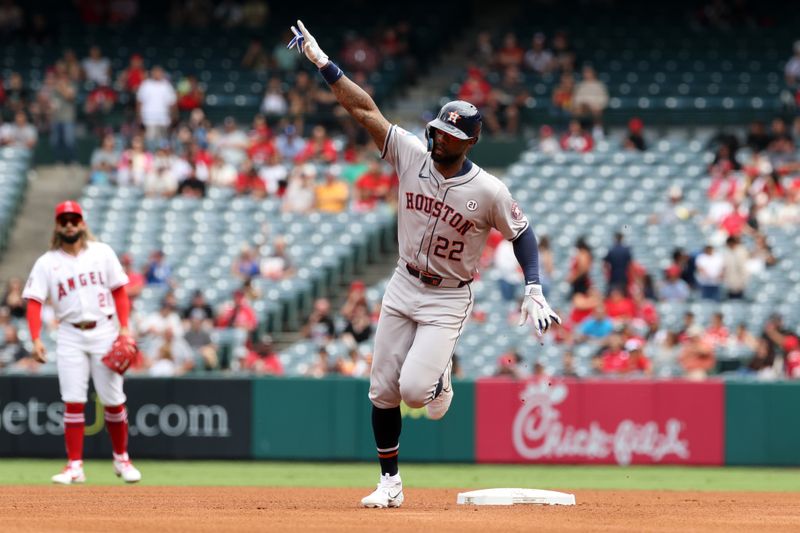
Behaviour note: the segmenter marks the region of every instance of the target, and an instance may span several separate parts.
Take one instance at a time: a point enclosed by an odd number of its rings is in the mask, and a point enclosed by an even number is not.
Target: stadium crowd
[[[175,80],[159,65],[146,65],[142,55],[132,53],[128,66],[115,73],[100,47],[90,46],[83,61],[69,48],[48,70],[39,89],[27,87],[20,73],[10,73],[0,91],[3,120],[0,144],[31,147],[46,133],[62,161],[74,162],[76,125],[82,121],[100,141],[89,162],[88,184],[139,188],[149,197],[204,197],[208,187],[232,188],[239,195],[280,198],[283,213],[365,211],[396,202],[397,178],[378,157],[364,134],[343,112],[317,78],[297,69],[297,57],[279,43],[270,52],[255,38],[241,57],[241,68],[272,72],[258,111],[246,127],[231,116],[214,125],[206,116],[204,85],[191,73]],[[563,374],[574,375],[573,351],[585,345],[595,349],[594,372],[598,375],[652,375],[653,362],[677,362],[687,377],[700,380],[717,371],[735,371],[768,377],[800,376],[800,342],[776,314],[755,337],[743,323],[730,332],[718,312],[709,324],[699,324],[689,312],[679,330],[662,328],[655,303],[748,299],[748,278],[777,264],[762,228],[800,223],[800,171],[794,139],[800,134],[800,118],[789,123],[777,117],[768,128],[755,122],[743,141],[729,134],[716,142],[706,214],[686,208],[676,186],[649,217],[654,225],[693,218],[714,234],[704,250],[673,250],[672,263],[661,272],[648,272],[637,262],[622,233],[615,235],[606,255],[599,259],[584,239],[578,239],[567,272],[554,266],[548,236],[539,236],[544,290],[553,291],[561,280],[569,284],[571,308],[560,310],[566,323],[550,336],[564,347]],[[281,235],[272,236],[272,255],[262,258],[253,243],[244,243],[231,269],[242,284],[218,310],[211,307],[199,290],[185,309],[178,306],[171,266],[162,251],[154,251],[146,264],[138,268],[127,253],[120,258],[131,281],[128,289],[133,302],[148,284],[170,288],[156,312],[132,317],[143,357],[131,371],[161,376],[220,369],[281,375],[284,369],[250,302],[260,296],[251,281],[258,277],[281,280],[295,274]],[[521,112],[529,96],[521,79],[525,75],[555,75],[561,80],[551,96],[557,124],[567,120],[568,128],[559,138],[550,126],[541,126],[538,146],[542,153],[589,152],[605,135],[602,119],[610,95],[590,64],[579,67],[567,33],[535,34],[527,49],[509,32],[497,46],[488,32],[479,34],[459,97],[475,103],[481,109],[487,134],[520,134]],[[368,376],[371,355],[360,348],[373,334],[380,305],[366,300],[364,284],[354,281],[343,306],[335,313],[327,299],[317,300],[302,333],[319,346],[318,359],[307,374]],[[356,81],[370,93],[369,75],[387,58],[394,58],[414,73],[414,58],[408,52],[407,27],[402,23],[383,29],[377,46],[357,34],[347,35],[338,56]],[[172,25],[246,27],[269,14],[262,2],[222,2],[217,9],[189,9],[195,2],[171,2],[170,19]],[[11,279],[0,303],[0,366],[36,371],[16,331],[25,311],[20,279]],[[500,271],[499,291],[508,304],[509,322],[514,321],[522,279],[510,245],[492,234],[481,268]],[[542,377],[545,367],[537,363],[528,368],[521,354],[511,352],[499,358],[497,374]],[[647,151],[648,139],[641,120],[634,117],[619,144],[625,149]],[[80,11],[85,21],[97,16],[115,25],[135,17],[137,2],[121,2],[129,6],[116,12]],[[800,78],[800,44],[785,73],[788,85]],[[348,347],[348,357],[330,358],[328,348],[334,340]],[[601,260],[606,279],[592,279],[593,264]],[[51,330],[56,326],[51,307],[45,307],[45,326]],[[124,121],[114,129],[109,117],[122,109]],[[736,361],[720,360],[722,351],[741,355]],[[484,320],[477,309],[472,320]]]

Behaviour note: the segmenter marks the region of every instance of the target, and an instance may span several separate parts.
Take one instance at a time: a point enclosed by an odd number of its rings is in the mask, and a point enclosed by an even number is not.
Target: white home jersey
[[[114,251],[106,244],[90,241],[88,247],[75,256],[70,255],[59,249],[46,252],[36,262],[31,272],[23,293],[23,298],[37,300],[43,303],[50,296],[57,320],[72,323],[100,320],[116,313],[115,306],[111,291],[128,283],[128,279]]]
[[[497,228],[507,240],[515,240],[528,226],[528,221],[504,184],[498,179],[474,164],[465,174],[445,180],[435,168],[430,154],[420,139],[394,124],[389,131],[381,157],[393,164],[399,178],[398,233],[400,259],[420,270],[446,278],[468,280],[477,273],[477,266],[491,228]]]

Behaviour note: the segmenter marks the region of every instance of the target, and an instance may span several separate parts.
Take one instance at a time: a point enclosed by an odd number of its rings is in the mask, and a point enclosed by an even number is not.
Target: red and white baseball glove
[[[107,354],[101,359],[104,364],[112,370],[123,375],[126,371],[137,358],[139,350],[133,338],[121,335],[115,340]]]

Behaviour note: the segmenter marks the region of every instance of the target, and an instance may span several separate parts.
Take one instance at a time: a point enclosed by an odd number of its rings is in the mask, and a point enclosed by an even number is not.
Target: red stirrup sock
[[[116,406],[106,406],[104,414],[107,430],[110,436],[114,454],[119,455],[127,454],[128,434],[127,411],[124,404]]]
[[[66,450],[69,461],[81,461],[83,452],[84,430],[85,426],[84,403],[65,403],[64,424],[64,432]]]

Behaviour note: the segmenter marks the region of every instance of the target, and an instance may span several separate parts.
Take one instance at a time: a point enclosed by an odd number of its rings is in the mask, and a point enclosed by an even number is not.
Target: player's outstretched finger
[[[524,305],[521,310],[519,320],[518,322],[518,326],[522,326],[526,323],[527,319],[527,310],[526,312]]]
[[[298,19],[297,21],[297,25],[302,33],[302,35],[306,37],[310,37],[310,35],[308,31],[302,22],[302,21]]]

